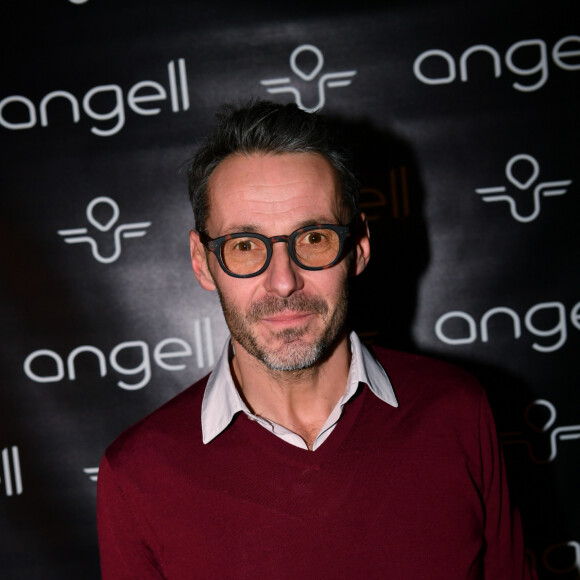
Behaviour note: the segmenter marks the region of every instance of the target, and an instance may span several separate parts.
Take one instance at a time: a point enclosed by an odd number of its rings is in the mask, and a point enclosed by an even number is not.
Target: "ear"
[[[190,232],[190,249],[193,272],[200,285],[205,289],[209,291],[215,290],[216,288],[213,278],[210,272],[205,249],[199,238],[199,234],[192,229]]]
[[[355,233],[354,262],[351,275],[356,276],[362,273],[366,267],[370,259],[370,235],[367,218],[365,214],[361,212],[358,225]]]

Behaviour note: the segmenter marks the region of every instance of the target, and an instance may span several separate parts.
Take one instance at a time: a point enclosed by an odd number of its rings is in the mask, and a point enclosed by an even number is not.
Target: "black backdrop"
[[[319,3],[71,0],[33,2],[10,0],[1,4],[0,140],[2,144],[0,214],[2,381],[0,416],[0,571],[3,579],[99,578],[94,510],[98,462],[107,444],[123,429],[208,372],[227,334],[216,298],[198,288],[190,271],[187,234],[193,222],[186,198],[183,165],[211,124],[218,103],[260,97],[321,109],[341,124],[355,146],[363,183],[363,206],[371,220],[373,255],[368,271],[354,283],[352,319],[365,341],[430,354],[453,361],[475,372],[488,390],[505,450],[513,499],[522,513],[528,543],[542,578],[580,578],[580,408],[578,360],[580,328],[578,225],[580,186],[579,152],[580,14],[577,2],[393,2]]]

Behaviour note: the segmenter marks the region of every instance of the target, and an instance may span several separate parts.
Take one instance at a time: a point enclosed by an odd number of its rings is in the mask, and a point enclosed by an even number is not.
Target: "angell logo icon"
[[[87,468],[83,468],[83,472],[87,475],[92,482],[97,482],[98,476],[99,467],[89,467]]]
[[[522,445],[527,449],[529,457],[533,462],[541,464],[551,462],[557,457],[559,449],[559,444],[567,441],[580,440],[580,424],[559,426],[550,431],[556,421],[557,413],[555,406],[549,401],[544,399],[539,399],[534,401],[525,409],[524,416],[527,423],[533,431],[543,434],[549,434],[549,452],[546,458],[537,457],[531,442],[523,437],[521,432],[506,433],[502,434],[502,445]],[[545,409],[544,414],[548,413],[543,424],[538,424],[531,419],[530,412],[534,409]]]
[[[572,182],[571,180],[549,181],[537,183],[533,186],[539,175],[540,171],[539,165],[536,159],[530,155],[521,153],[514,156],[508,161],[505,170],[505,174],[508,180],[517,189],[509,192],[507,186],[499,186],[474,189],[480,195],[482,200],[486,202],[507,202],[512,218],[521,223],[528,223],[534,220],[539,216],[541,209],[541,198],[547,197],[560,196],[566,193],[568,187]],[[514,171],[528,176],[524,179],[517,177]],[[522,199],[522,195],[527,197]]]
[[[90,246],[94,259],[101,263],[109,264],[115,261],[120,257],[122,249],[121,244],[121,239],[135,238],[145,236],[147,228],[151,225],[151,222],[136,222],[138,223],[120,224],[111,231],[113,237],[114,247],[112,254],[108,256],[104,256],[100,253],[97,242],[93,237],[89,236],[87,228],[76,228],[72,229],[58,230],[58,234],[64,237],[65,243],[70,244],[86,243]],[[88,204],[86,211],[86,216],[89,223],[100,232],[109,232],[118,221],[120,212],[117,204],[112,198],[102,196],[94,199]],[[95,207],[107,205],[112,209],[112,215],[107,221],[103,223],[95,217]]]
[[[355,69],[341,72],[324,73],[316,80],[317,85],[318,101],[316,105],[309,107],[305,106],[299,89],[292,85],[290,77],[284,77],[261,80],[260,83],[267,88],[268,93],[273,94],[289,93],[294,96],[294,100],[298,107],[307,112],[314,112],[322,109],[326,102],[326,89],[349,86],[357,72]],[[294,49],[290,57],[290,68],[297,77],[303,81],[308,82],[314,81],[321,71],[324,65],[324,57],[319,48],[310,44],[303,44]],[[298,64],[297,59],[303,53],[311,53],[315,59],[314,67],[309,71]]]

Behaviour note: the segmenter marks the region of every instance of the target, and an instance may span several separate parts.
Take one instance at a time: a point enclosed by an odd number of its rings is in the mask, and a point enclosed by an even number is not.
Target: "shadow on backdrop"
[[[367,215],[371,236],[371,259],[365,272],[351,281],[350,324],[359,334],[364,342],[410,351],[416,350],[410,333],[417,303],[418,280],[429,262],[429,250],[426,225],[423,215],[423,203],[424,193],[414,155],[409,145],[389,130],[376,128],[368,119],[346,121],[333,118],[331,122],[351,149],[361,184],[361,211]]]
[[[350,326],[358,332],[364,342],[412,352],[420,351],[413,339],[412,328],[416,312],[419,282],[430,261],[430,252],[427,225],[424,215],[425,192],[419,167],[411,146],[388,129],[379,129],[368,120],[348,120],[332,118],[331,122],[351,149],[361,183],[361,211],[368,216],[371,235],[371,260],[365,272],[351,281],[349,310]],[[555,545],[564,537],[572,537],[569,518],[559,500],[560,496],[556,484],[558,477],[556,465],[549,463],[540,466],[529,459],[525,446],[503,445],[512,502],[521,512],[527,546],[536,565],[540,579],[554,578],[553,570],[567,570],[570,564],[568,552],[558,550],[550,554],[552,571],[545,563],[546,547]],[[485,388],[493,411],[501,441],[505,441],[505,433],[517,431],[527,436],[522,412],[534,397],[532,390],[523,380],[504,369],[459,356],[449,357],[423,351],[422,353],[461,366],[475,375]]]

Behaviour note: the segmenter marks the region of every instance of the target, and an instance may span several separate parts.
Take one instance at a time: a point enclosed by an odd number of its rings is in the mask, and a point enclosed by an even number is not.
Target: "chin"
[[[276,371],[298,371],[307,369],[316,365],[323,357],[323,348],[319,345],[310,345],[295,342],[284,347],[275,352],[269,351],[265,351],[261,353],[260,359],[269,370]]]

